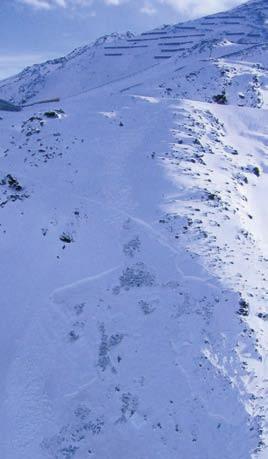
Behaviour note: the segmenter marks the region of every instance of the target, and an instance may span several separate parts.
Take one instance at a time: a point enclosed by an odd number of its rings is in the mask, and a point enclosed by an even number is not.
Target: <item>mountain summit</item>
[[[230,11],[171,26],[166,26],[136,36],[130,33],[104,37],[61,58],[28,68],[19,74],[0,83],[0,98],[23,109],[16,112],[0,111],[0,197],[1,301],[0,341],[2,352],[0,457],[6,459],[157,459],[266,459],[268,452],[267,354],[268,350],[268,241],[267,236],[268,216],[266,198],[268,191],[268,78],[267,1],[252,1]],[[37,102],[54,98],[45,105]]]

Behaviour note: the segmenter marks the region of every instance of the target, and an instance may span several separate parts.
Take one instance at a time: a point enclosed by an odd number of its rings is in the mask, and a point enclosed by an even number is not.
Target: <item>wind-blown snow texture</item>
[[[268,62],[268,1],[253,1],[229,12],[152,31],[137,37],[132,35],[106,37],[63,58],[28,68],[18,75],[0,83],[0,97],[21,105],[50,97],[61,97],[60,103],[29,107],[17,113],[1,112],[0,181],[1,305],[0,341],[1,349],[1,428],[0,457],[4,459],[127,459],[266,459],[268,454],[268,311],[267,298],[268,154]]]

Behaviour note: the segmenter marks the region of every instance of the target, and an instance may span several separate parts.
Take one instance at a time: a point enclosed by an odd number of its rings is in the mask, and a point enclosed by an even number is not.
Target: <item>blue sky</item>
[[[102,35],[116,31],[123,32],[130,30],[134,32],[139,32],[166,23],[175,23],[185,19],[196,17],[222,10],[241,4],[245,0],[0,0],[0,25],[1,29],[0,52],[0,79],[13,74],[28,65],[65,54],[76,47],[90,42]]]

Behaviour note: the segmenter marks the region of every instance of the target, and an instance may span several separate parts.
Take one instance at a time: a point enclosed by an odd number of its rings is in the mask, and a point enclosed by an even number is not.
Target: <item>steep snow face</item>
[[[0,112],[0,192],[1,300],[0,344],[2,349],[0,399],[1,427],[0,457],[6,459],[82,459],[93,457],[103,459],[179,459],[266,459],[268,451],[267,371],[268,331],[267,250],[268,134],[266,45],[263,41],[266,2],[251,3],[227,13],[147,33],[139,37],[116,37],[100,39],[94,46],[79,49],[62,59],[34,67],[2,83],[1,96],[18,102],[60,95],[61,102],[25,108],[18,113]],[[165,50],[163,38],[166,34],[195,35],[188,48],[159,64],[154,50]],[[229,28],[211,25],[206,39],[189,27],[208,28],[207,21],[238,22],[243,15],[243,29],[248,37],[257,26],[260,34],[256,44],[230,35]],[[147,48],[122,48],[122,53],[110,49],[114,44],[133,43]]]

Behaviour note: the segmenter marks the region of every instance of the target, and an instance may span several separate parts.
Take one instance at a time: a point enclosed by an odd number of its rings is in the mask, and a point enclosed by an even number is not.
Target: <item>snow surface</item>
[[[0,168],[1,320],[0,325],[1,364],[0,401],[1,423],[0,457],[4,459],[84,459],[94,457],[100,459],[266,459],[268,454],[268,385],[267,232],[268,154],[267,31],[268,1],[252,1],[229,12],[161,29],[136,37],[130,34],[106,37],[63,58],[27,69],[17,76],[0,83],[0,97],[18,103],[31,103],[47,97],[61,97],[61,102],[25,108],[19,113],[0,112]],[[155,59],[163,49],[178,46],[160,43],[189,41],[184,51],[174,51],[169,59]],[[215,103],[219,95],[225,95],[224,104]],[[112,46],[135,46],[115,51]],[[149,47],[134,49],[144,43]]]

